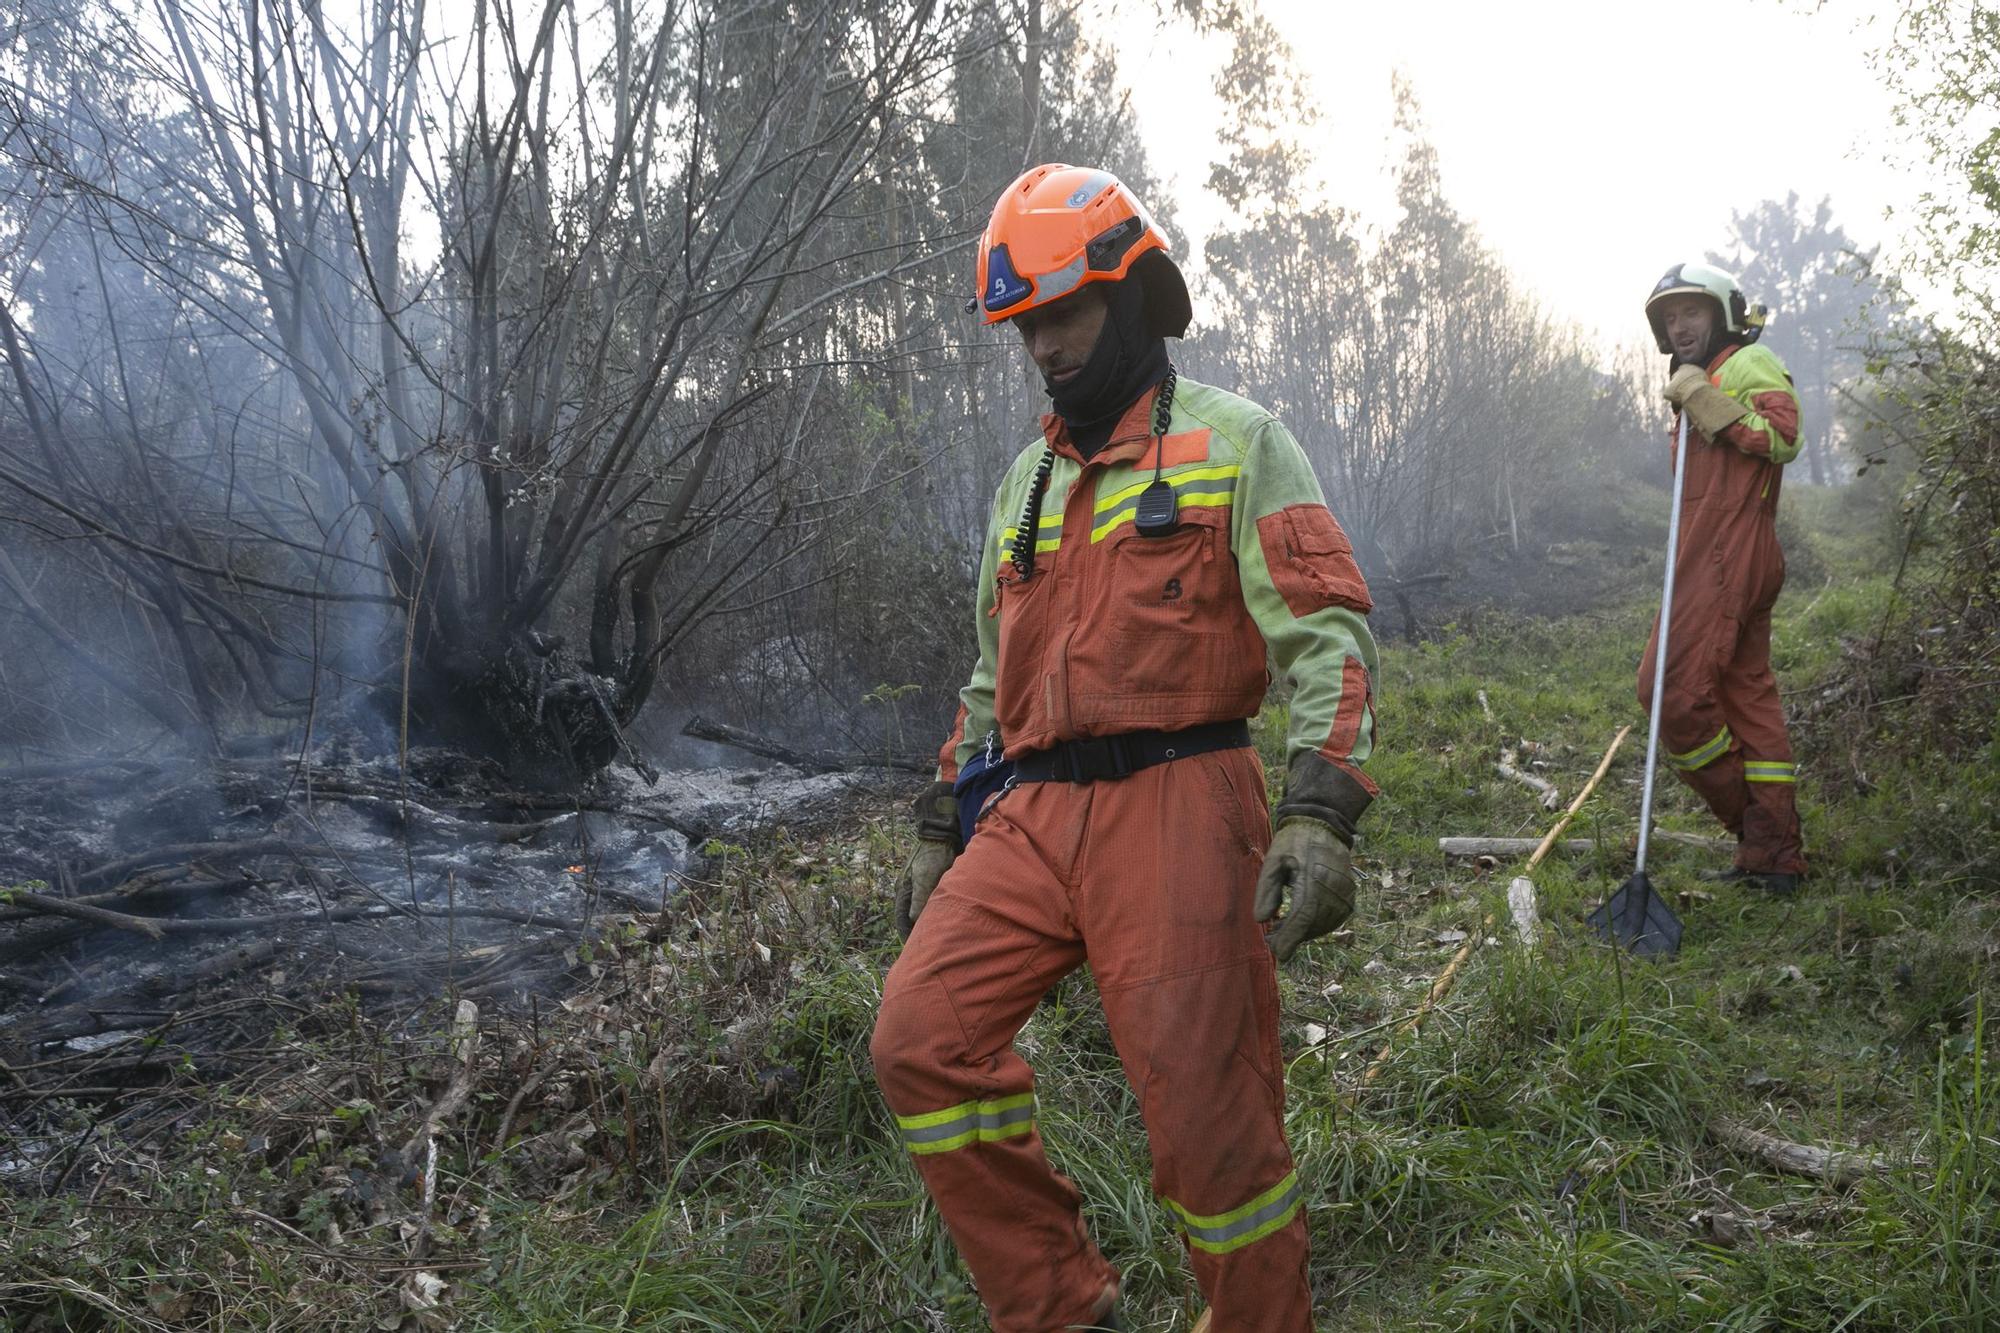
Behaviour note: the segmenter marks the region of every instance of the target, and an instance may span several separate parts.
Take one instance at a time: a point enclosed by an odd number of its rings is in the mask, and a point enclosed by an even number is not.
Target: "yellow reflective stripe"
[[[1037,554],[1047,553],[1060,547],[1063,516],[1059,513],[1054,515],[1044,515],[1038,520],[1036,550]],[[1011,553],[1013,542],[1018,530],[1018,524],[1010,524],[1002,530],[1000,543],[1003,556]]]
[[[993,1142],[1029,1132],[1033,1127],[1033,1093],[1024,1093],[1004,1098],[963,1103],[943,1110],[896,1118],[906,1150],[914,1154],[930,1154],[953,1150],[975,1142]]]
[[[1669,754],[1669,761],[1674,767],[1685,770],[1694,770],[1705,766],[1721,756],[1727,749],[1731,740],[1730,732],[1726,724],[1714,739],[1683,754]]]
[[[1796,765],[1790,762],[1772,761],[1745,761],[1745,779],[1751,782],[1774,783],[1796,783]]]
[[[1178,508],[1222,507],[1230,505],[1233,499],[1233,492],[1228,490],[1212,493],[1197,493],[1176,491]],[[1119,528],[1136,520],[1136,505],[1124,509],[1110,518],[1092,531],[1091,540],[1093,544],[1099,543]]]
[[[1169,1197],[1163,1200],[1179,1221],[1193,1246],[1209,1253],[1223,1254],[1250,1244],[1285,1227],[1296,1215],[1303,1201],[1295,1170],[1270,1189],[1238,1208],[1216,1215],[1198,1215]]]
[[[1240,475],[1240,465],[1227,464],[1187,469],[1165,473],[1163,478],[1178,489],[1186,484],[1199,481],[1232,480]],[[1100,496],[1095,503],[1094,512],[1100,516],[1128,500],[1134,499],[1153,483],[1151,474],[1108,496]]]

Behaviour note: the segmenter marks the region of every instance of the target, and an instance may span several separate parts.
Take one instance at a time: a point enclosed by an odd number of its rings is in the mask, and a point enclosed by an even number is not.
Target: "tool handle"
[[[1550,829],[1533,851],[1524,868],[1523,874],[1531,874],[1559,838],[1562,833],[1596,788],[1608,769],[1615,755],[1631,730],[1628,724],[1616,734],[1596,769],[1562,816]]]
[[[1675,580],[1684,480],[1688,468],[1689,420],[1684,409],[1680,415],[1673,479],[1664,583],[1659,617],[1638,845],[1635,870],[1641,874],[1645,871],[1652,824],[1652,811],[1662,704]]]

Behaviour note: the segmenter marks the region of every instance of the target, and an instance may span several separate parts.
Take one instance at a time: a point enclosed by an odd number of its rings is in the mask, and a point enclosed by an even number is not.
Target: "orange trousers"
[[[1747,871],[1803,874],[1806,868],[1795,798],[1795,769],[1780,694],[1770,662],[1771,607],[1782,579],[1782,560],[1773,554],[1777,571],[1766,596],[1737,599],[1711,594],[1699,579],[1689,579],[1691,597],[1677,593],[1673,609],[1660,728],[1662,755],[1737,840],[1736,866]],[[1638,671],[1638,702],[1650,712],[1658,628],[1657,619]],[[1748,601],[1745,612],[1730,613]]]
[[[1087,1323],[1116,1272],[1086,1233],[1077,1189],[1051,1166],[1036,1126],[1032,1071],[1013,1046],[1017,1033],[1052,984],[1088,961],[1124,1071],[1139,1100],[1153,1159],[1152,1188],[1181,1230],[1216,1333],[1311,1333],[1307,1238],[1299,1183],[1283,1131],[1283,1082],[1275,966],[1253,914],[1254,882],[1271,835],[1263,775],[1252,749],[1191,755],[1110,782],[1020,784],[997,800],[931,898],[887,980],[872,1047],[876,1076],[902,1135],[999,1333],[1039,1333]]]

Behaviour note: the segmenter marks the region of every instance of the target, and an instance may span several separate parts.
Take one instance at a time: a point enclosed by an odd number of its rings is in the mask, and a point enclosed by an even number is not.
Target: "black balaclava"
[[[1055,411],[1067,424],[1071,441],[1086,461],[1107,443],[1122,414],[1148,389],[1162,380],[1170,367],[1164,338],[1148,331],[1143,283],[1132,276],[1105,286],[1106,318],[1098,339],[1078,374],[1062,386],[1043,381]]]

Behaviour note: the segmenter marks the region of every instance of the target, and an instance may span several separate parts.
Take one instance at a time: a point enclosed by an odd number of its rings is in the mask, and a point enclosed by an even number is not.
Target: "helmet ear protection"
[[[1745,344],[1754,343],[1760,338],[1769,321],[1769,309],[1767,305],[1760,303],[1747,307],[1740,317],[1741,331]]]

